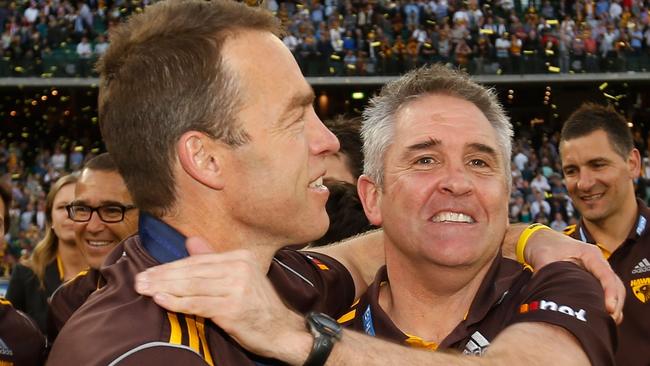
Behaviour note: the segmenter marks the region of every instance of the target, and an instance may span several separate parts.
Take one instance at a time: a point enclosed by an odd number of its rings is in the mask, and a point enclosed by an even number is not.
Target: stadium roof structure
[[[513,74],[499,75],[474,75],[473,79],[480,83],[496,85],[501,84],[513,84],[562,83],[573,84],[614,81],[623,82],[650,82],[650,72],[621,72],[619,73],[591,73],[569,74],[529,74],[517,75]],[[97,87],[99,78],[65,78],[9,77],[0,79],[0,87]],[[307,77],[307,81],[313,86],[371,86],[382,85],[398,77],[396,76],[360,76],[356,77]]]

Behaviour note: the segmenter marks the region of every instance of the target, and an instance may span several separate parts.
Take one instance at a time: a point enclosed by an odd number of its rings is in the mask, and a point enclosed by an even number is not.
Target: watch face
[[[342,330],[340,324],[330,317],[324,314],[320,313],[310,313],[307,317],[308,322],[320,333],[329,335],[338,339]]]

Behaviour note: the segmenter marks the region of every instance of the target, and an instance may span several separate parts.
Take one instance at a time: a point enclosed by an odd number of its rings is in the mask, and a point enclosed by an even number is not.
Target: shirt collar
[[[500,304],[508,294],[509,290],[522,273],[523,267],[518,263],[503,257],[499,250],[477,292],[464,321],[445,338],[440,345],[445,348],[467,336],[467,332],[470,326],[483,320],[492,309]],[[392,321],[378,303],[380,287],[388,282],[387,266],[383,266],[378,272],[372,284],[367,290],[368,308],[359,309],[364,317],[369,312],[375,332],[389,339],[401,339],[406,340],[413,337],[403,333]]]
[[[470,335],[470,331],[474,325],[479,323],[484,320],[493,309],[498,306],[508,297],[516,295],[510,293],[510,289],[514,286],[516,282],[522,280],[522,273],[527,270],[520,264],[515,261],[503,257],[501,251],[499,250],[476,293],[464,320],[445,338],[441,344],[443,348],[449,347]]]
[[[406,340],[408,337],[397,327],[379,304],[379,295],[381,287],[388,282],[387,266],[383,266],[379,270],[376,275],[372,284],[368,289],[366,294],[368,301],[367,307],[357,310],[362,312],[362,319],[366,333],[374,335],[377,334],[388,339],[399,339]],[[367,328],[372,325],[372,333],[369,333]]]
[[[150,255],[160,263],[166,263],[181,259],[189,256],[185,246],[185,242],[186,238],[179,232],[162,221],[147,213],[141,212],[139,220],[139,235],[143,246]]]
[[[637,198],[637,217],[635,225],[630,230],[625,241],[635,241],[646,232],[649,225],[648,219],[650,218],[650,211],[643,201]],[[585,225],[584,224],[584,219],[581,219],[578,226],[577,225],[578,236],[581,241],[592,244],[597,244]]]

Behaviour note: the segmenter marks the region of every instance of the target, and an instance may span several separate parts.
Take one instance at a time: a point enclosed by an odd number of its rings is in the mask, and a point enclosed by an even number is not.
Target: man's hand
[[[135,282],[136,292],[146,296],[152,296],[154,301],[160,306],[171,311],[202,316],[210,319],[251,352],[267,357],[274,357],[280,354],[295,354],[296,358],[293,363],[299,364],[305,360],[310,350],[313,338],[307,331],[302,317],[288,309],[280,299],[253,255],[250,251],[240,250],[216,254],[205,241],[199,238],[188,238],[187,247],[191,257],[151,268],[137,275]]]
[[[599,280],[604,290],[606,309],[618,325],[623,319],[622,311],[625,299],[625,288],[620,279],[613,271],[597,246],[589,245],[571,238],[563,234],[550,230],[539,230],[530,237],[524,253],[525,260],[537,270],[550,263],[557,261],[571,261],[584,268]]]

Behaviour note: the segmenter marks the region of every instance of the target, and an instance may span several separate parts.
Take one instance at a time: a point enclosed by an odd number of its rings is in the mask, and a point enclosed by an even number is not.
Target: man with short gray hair
[[[465,354],[483,355],[486,361],[501,364],[526,361],[565,364],[604,365],[611,364],[616,335],[615,324],[606,315],[602,300],[602,291],[590,275],[570,263],[555,263],[538,270],[535,277],[517,263],[501,256],[499,244],[508,225],[508,199],[511,185],[510,172],[512,128],[494,92],[475,83],[465,76],[441,66],[432,66],[413,71],[386,85],[365,111],[362,132],[366,157],[365,174],[358,180],[359,192],[371,224],[383,227],[387,267],[381,268],[370,288],[341,320],[343,324],[370,335],[419,348],[432,349],[455,349]],[[514,350],[509,342],[516,340],[518,345]]]

